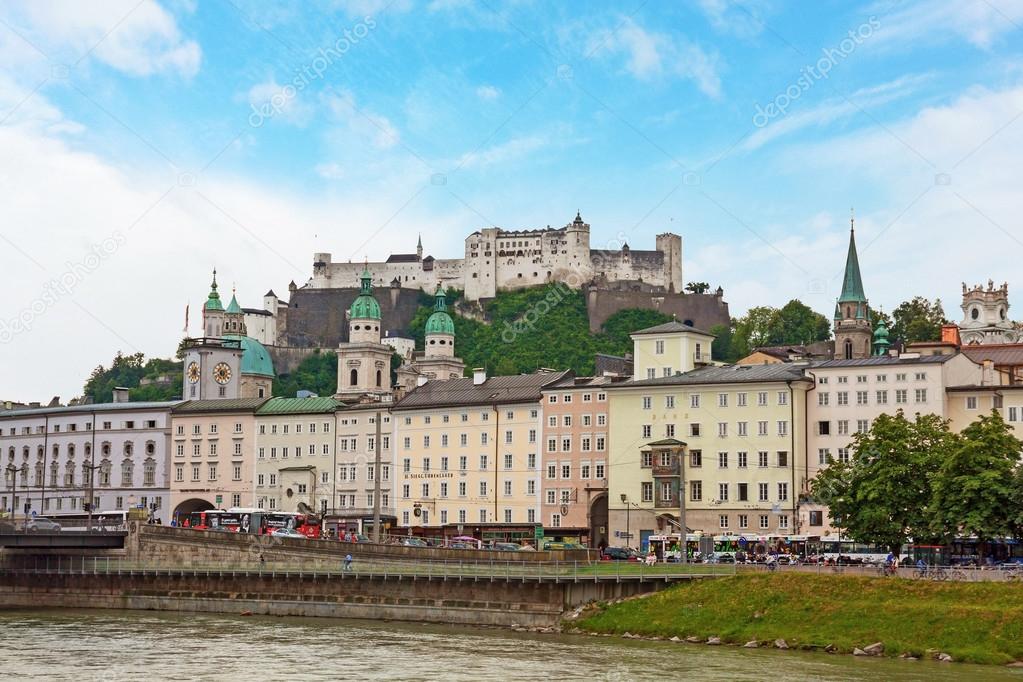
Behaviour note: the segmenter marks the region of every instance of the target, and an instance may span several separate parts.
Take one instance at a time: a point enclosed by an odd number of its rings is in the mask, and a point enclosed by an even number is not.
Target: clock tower
[[[223,399],[240,397],[242,361],[244,347],[241,338],[225,337],[229,317],[221,302],[214,269],[210,293],[203,307],[203,321],[204,337],[196,339],[186,339],[183,347],[184,363],[182,399],[187,400]],[[232,305],[238,306],[233,298]]]

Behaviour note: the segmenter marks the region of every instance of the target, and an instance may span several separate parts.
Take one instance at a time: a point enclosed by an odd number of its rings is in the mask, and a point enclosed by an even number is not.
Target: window
[[[856,391],[856,405],[868,405],[868,391]]]
[[[757,402],[758,406],[767,406],[767,401],[768,395],[766,391],[762,392],[758,392],[757,397]]]
[[[595,477],[598,479],[605,479],[605,465],[602,461],[595,464]]]
[[[529,453],[527,456],[527,468],[531,470],[536,468],[536,453]]]
[[[647,468],[652,467],[653,460],[652,457],[652,453],[648,451],[642,451],[641,454],[641,467]]]
[[[530,429],[528,433],[528,443],[533,444],[537,442],[537,429]]]
[[[557,438],[547,438],[547,452],[556,452],[557,448]]]
[[[728,393],[718,393],[718,407],[725,408],[728,406]]]
[[[217,466],[214,464],[210,464],[208,473],[210,473],[208,477],[210,481],[215,481],[217,478]]]
[[[675,395],[669,395],[665,397],[665,409],[673,409],[675,406]]]
[[[788,466],[788,451],[778,451],[777,454],[778,467],[784,468]]]
[[[651,367],[652,368],[647,368],[646,373],[647,380],[648,379],[654,379],[656,376],[656,369]]]
[[[728,468],[729,452],[719,452],[718,454],[719,464],[719,468]]]
[[[888,390],[877,390],[876,393],[876,403],[879,405],[884,405],[888,404]]]
[[[906,404],[908,401],[908,389],[897,389],[895,392],[895,400],[896,404]]]
[[[838,435],[849,435],[849,420],[838,420]]]
[[[769,491],[768,487],[768,483],[758,483],[758,501],[763,502],[768,501]]]
[[[582,452],[587,452],[591,451],[592,447],[591,448],[592,442],[590,436],[583,436],[581,439],[581,446],[580,448]]]
[[[480,471],[486,471],[488,468],[488,455],[480,455],[479,466]]]
[[[819,510],[809,511],[809,526],[823,526],[823,512]]]
[[[788,433],[788,421],[777,421],[777,436],[786,436]]]
[[[915,373],[914,377],[916,381],[925,381],[927,377],[926,373],[924,372],[919,372]]]
[[[837,451],[838,456],[838,460],[844,463],[849,463],[849,452],[848,448],[839,448]]]
[[[561,464],[561,479],[567,479],[571,478],[571,464]]]
[[[718,433],[719,437],[727,437],[728,433],[728,426],[727,422],[718,422]]]
[[[831,457],[829,448],[818,448],[818,462],[821,467],[828,464]]]
[[[746,437],[748,434],[748,423],[744,421],[737,422],[737,431],[739,437]]]
[[[758,466],[761,468],[768,468],[768,451],[758,451]]]
[[[977,397],[973,396],[968,396],[966,399],[966,409],[971,410],[975,410],[978,408],[978,404]]]
[[[817,394],[818,400],[818,406],[828,406],[829,404],[830,394],[826,392],[822,392]]]
[[[1008,408],[1008,422],[1014,422],[1018,421],[1018,407],[1012,406]]]
[[[738,524],[740,529],[748,529],[748,515],[744,514],[738,514]]]
[[[837,397],[837,404],[841,406],[848,405],[848,392],[844,391],[840,391],[836,393]]]
[[[546,479],[555,479],[557,476],[557,464],[548,464],[547,467]]]
[[[719,483],[719,501],[724,502],[728,501],[729,497],[729,483]]]
[[[768,436],[768,422],[764,420],[760,420],[762,421],[758,421],[758,436]]]
[[[642,409],[646,410],[650,410],[652,407],[652,398],[649,396],[643,396],[641,400],[642,400]]]
[[[674,438],[675,434],[675,424],[669,424],[671,423],[665,425],[665,434],[666,438]]]
[[[596,436],[596,451],[604,451],[606,443],[606,438],[603,436]]]
[[[467,470],[467,456],[463,455],[459,457],[459,470],[463,471]]]
[[[788,482],[780,482],[777,484],[778,488],[778,501],[788,501]]]
[[[480,509],[479,512],[479,517],[480,523],[486,523],[487,521],[487,513],[486,509]]]
[[[695,502],[702,501],[702,481],[698,480],[693,480],[695,481],[690,481],[690,500]]]
[[[748,453],[744,451],[737,452],[737,468],[747,468],[747,457]]]
[[[641,494],[643,502],[653,502],[653,482],[643,482],[641,486]]]
[[[571,447],[571,438],[562,438],[562,452],[570,452],[572,448]]]
[[[742,482],[737,484],[737,489],[738,501],[744,502],[748,500],[748,483]]]
[[[690,450],[690,467],[702,467],[702,450]]]
[[[652,425],[644,424],[642,427],[642,438],[647,439],[652,438]]]
[[[729,519],[728,515],[721,514],[723,515],[719,515],[719,528],[723,529],[727,529],[729,526]]]
[[[857,433],[867,433],[869,430],[869,420],[865,419],[857,420]]]
[[[777,404],[780,406],[784,406],[788,404],[788,393],[784,391],[779,391],[777,395]]]
[[[527,480],[527,495],[535,495],[536,491],[536,482],[533,480]]]
[[[661,355],[665,353],[664,352],[665,344],[663,340],[656,340],[655,343],[655,354]]]
[[[817,424],[817,431],[818,435],[830,435],[830,422],[825,420],[826,421],[819,421]]]
[[[741,392],[737,394],[737,407],[743,407],[747,406],[747,392]]]
[[[693,409],[698,409],[700,406],[700,394],[691,394],[690,397],[690,407]]]
[[[701,425],[698,423],[690,424],[690,437],[699,437],[701,434]]]

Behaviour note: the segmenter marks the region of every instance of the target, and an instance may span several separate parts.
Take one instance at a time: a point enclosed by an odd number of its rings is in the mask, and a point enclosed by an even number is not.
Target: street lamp
[[[18,469],[12,462],[6,467],[6,471],[11,483],[12,489],[11,511],[12,523],[16,525],[16,507],[17,473]]]
[[[623,493],[620,497],[622,503],[626,505],[627,518],[626,541],[626,547],[629,546],[628,542],[631,536],[630,531],[630,517],[631,507],[628,500],[627,495]]]
[[[103,464],[93,465],[91,461],[87,464],[83,463],[83,468],[87,470],[89,474],[89,478],[87,510],[87,531],[92,533],[92,519],[94,496],[94,478],[93,473],[95,470],[103,468]]]

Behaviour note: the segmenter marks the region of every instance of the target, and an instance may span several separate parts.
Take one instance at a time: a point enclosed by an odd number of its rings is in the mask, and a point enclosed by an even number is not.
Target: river
[[[298,618],[248,617],[181,613],[84,610],[0,611],[0,631],[5,636],[0,651],[0,678],[70,680],[77,682],[126,682],[138,680],[243,680],[253,682],[276,680],[449,680],[473,682],[488,680],[576,680],[622,682],[629,680],[750,680],[776,682],[783,680],[883,680],[895,682],[906,680],[1023,680],[1023,673],[1003,668],[858,658],[820,654],[705,646],[578,636],[556,636],[414,624]]]

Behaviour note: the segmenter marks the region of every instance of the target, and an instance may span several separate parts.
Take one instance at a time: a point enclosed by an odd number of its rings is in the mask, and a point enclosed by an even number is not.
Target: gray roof
[[[684,332],[693,332],[704,335],[714,337],[715,335],[711,333],[677,321],[672,321],[633,332],[632,335],[658,334]]]
[[[708,366],[667,377],[659,377],[652,379],[632,380],[616,384],[611,387],[634,387],[715,384],[774,382],[782,382],[802,380],[810,380],[804,373],[805,365],[795,365],[787,363],[775,363],[762,365],[742,365]]]
[[[416,388],[394,405],[393,411],[434,407],[500,404],[540,401],[541,389],[570,375],[570,371],[559,371],[507,376],[490,377],[480,385],[474,385],[474,378],[464,378],[441,381],[429,381],[425,384]]]
[[[69,406],[26,408],[14,408],[10,410],[0,410],[0,417],[6,418],[13,417],[36,416],[101,412],[171,409],[180,404],[182,401],[153,401],[147,402],[142,401],[138,402],[103,403]]]
[[[613,383],[616,383],[612,377],[604,376],[597,376],[579,377],[568,375],[562,379],[544,386],[544,390],[580,388],[602,388]]]
[[[926,356],[912,357],[876,356],[851,360],[845,359],[830,360],[816,363],[812,363],[812,367],[825,369],[847,367],[857,367],[928,364],[942,364],[952,359],[956,355],[924,355]]]
[[[172,411],[175,413],[227,412],[237,412],[254,411],[270,399],[266,398],[239,398],[237,399],[220,399],[192,400],[181,403]]]

